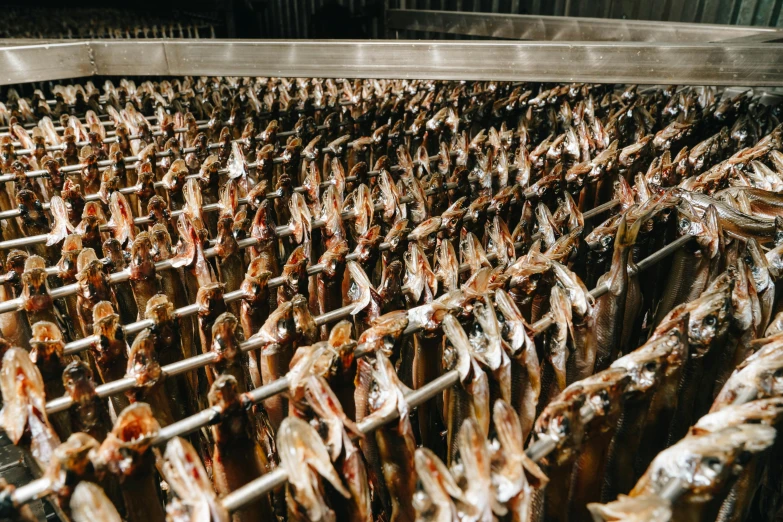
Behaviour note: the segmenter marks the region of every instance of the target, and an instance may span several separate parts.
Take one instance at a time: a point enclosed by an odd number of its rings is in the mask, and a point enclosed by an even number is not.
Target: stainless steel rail
[[[693,43],[739,41],[761,43],[783,37],[781,30],[770,27],[683,23],[612,19],[510,14],[400,9],[386,10],[387,18],[387,29],[427,32],[522,40],[584,42],[620,42]]]
[[[645,42],[455,42],[433,41],[371,41],[193,40],[189,41],[161,40],[127,41],[116,40],[48,43],[36,45],[12,45],[0,48],[0,84],[7,84],[98,75],[107,76],[161,75],[166,76],[197,75],[383,78],[634,83],[645,84],[776,86],[783,83],[783,46],[779,44],[721,42],[717,43]]]

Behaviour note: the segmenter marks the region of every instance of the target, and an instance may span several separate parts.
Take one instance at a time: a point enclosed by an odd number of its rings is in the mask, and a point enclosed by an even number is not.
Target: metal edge
[[[658,83],[703,85],[778,86],[783,83],[783,44],[722,44],[611,42],[456,42],[430,41],[213,41],[177,42],[169,40],[162,42],[168,75],[196,75],[391,78],[457,80],[555,81],[565,82]],[[98,56],[98,70],[107,70],[101,61],[114,45],[127,54],[128,43],[108,43],[106,51]],[[111,74],[132,74],[116,64],[111,70]]]
[[[605,41],[676,43],[692,42],[697,43],[747,39],[752,42],[762,42],[781,38],[783,32],[776,28],[728,25],[705,24],[595,18],[460,12],[447,11],[388,9],[386,23],[393,29],[487,37],[542,41]]]
[[[203,40],[179,41],[169,40],[125,41],[114,40],[0,48],[0,70],[5,69],[4,83],[14,83],[92,75],[204,75],[381,78],[452,80],[538,81],[700,85],[783,86],[783,44],[716,43],[580,42],[542,42],[502,41],[473,42],[451,41],[367,41]]]
[[[91,58],[90,43],[85,41],[80,41],[69,43],[46,43],[31,45],[18,45],[16,40],[5,46],[0,40],[0,85],[4,85],[38,81],[42,81],[91,76],[95,74],[95,66]]]

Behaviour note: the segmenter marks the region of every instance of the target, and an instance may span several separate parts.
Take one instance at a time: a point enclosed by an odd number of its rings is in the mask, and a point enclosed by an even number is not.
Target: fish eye
[[[704,320],[704,324],[708,326],[713,326],[717,323],[717,318],[713,315],[712,314],[707,316]]]
[[[649,372],[654,372],[657,368],[657,363],[653,361],[649,361],[644,365],[644,369]]]
[[[719,473],[722,469],[722,465],[720,460],[714,457],[709,457],[704,460],[704,465],[715,473]]]
[[[537,273],[530,275],[530,280],[536,282],[540,280],[541,276],[541,274]]]

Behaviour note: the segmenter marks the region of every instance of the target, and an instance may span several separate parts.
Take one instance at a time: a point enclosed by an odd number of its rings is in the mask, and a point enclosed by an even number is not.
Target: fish
[[[289,368],[294,352],[293,345],[300,337],[294,311],[294,300],[284,303],[271,313],[263,325],[248,341],[257,341],[261,343],[261,347],[258,352],[258,366],[263,384],[271,383],[285,375]],[[278,428],[288,408],[285,397],[279,395],[266,399],[263,403],[273,427]],[[307,310],[307,300],[302,296],[296,296],[297,307]],[[312,334],[311,340],[315,341],[316,330]],[[255,357],[252,352],[249,357]]]
[[[522,440],[526,440],[532,428],[535,417],[541,390],[541,383],[540,364],[535,344],[528,332],[529,328],[516,305],[510,295],[502,289],[495,289],[495,303],[500,330],[504,342],[503,347],[510,359],[511,398],[507,402],[513,406],[521,424]]]
[[[130,350],[125,337],[119,317],[112,303],[107,301],[103,301],[96,304],[93,310],[93,333],[99,337],[90,347],[90,353],[98,373],[98,377],[103,384],[124,378],[128,363],[128,354]],[[116,394],[111,396],[110,403],[113,407],[115,412],[119,412],[129,405],[128,399],[124,395]]]
[[[699,519],[693,517],[714,516],[724,494],[727,483],[747,465],[747,456],[761,453],[773,444],[776,436],[776,429],[762,424],[744,424],[710,432],[688,436],[659,454],[631,491],[631,497],[647,494],[660,494],[667,483],[671,480],[680,480],[684,493],[673,506],[673,520]]]
[[[655,336],[642,346],[613,362],[610,368],[623,369],[630,379],[625,391],[622,417],[619,421],[609,450],[601,495],[602,499],[610,499],[629,492],[639,468],[650,464],[645,459],[643,449],[649,438],[661,437],[661,432],[667,430],[676,406],[677,393],[689,350],[686,337],[688,318],[687,313],[683,320],[673,322],[666,331]]]
[[[132,243],[131,250],[131,256],[129,265],[130,279],[130,283],[137,310],[137,320],[141,320],[146,310],[148,301],[157,293],[161,291],[157,276],[155,264],[153,257],[153,245],[149,235],[145,232],[141,232]]]
[[[92,461],[92,457],[101,444],[89,435],[82,433],[75,433],[57,447],[44,475],[50,482],[50,490],[53,494],[50,498],[56,499],[57,504],[66,514],[70,514],[69,507],[75,489],[81,482],[100,483],[112,499],[108,502],[119,507],[120,511],[124,509],[118,483],[111,477],[106,477],[103,481],[98,477]]]
[[[415,494],[413,500],[413,506],[416,512],[416,521],[430,520],[441,522],[450,522],[458,519],[458,510],[455,500],[463,501],[462,491],[449,470],[436,454],[424,446],[416,449],[414,456],[415,469],[421,483],[421,487]]]
[[[69,504],[72,520],[75,522],[92,522],[99,520],[102,522],[121,522],[122,519],[116,508],[100,486],[92,482],[85,481],[77,484],[75,488]]]
[[[268,282],[272,273],[265,269],[265,262],[263,258],[259,257],[251,261],[240,288],[243,294],[240,306],[240,320],[245,340],[249,339],[263,326],[264,322],[269,315],[269,295]],[[256,356],[249,356],[249,364],[251,381],[254,387],[259,387],[261,383],[261,377]]]
[[[628,267],[632,248],[644,219],[638,219],[629,226],[624,216],[619,222],[610,271],[598,280],[598,285],[608,287],[608,292],[596,299],[595,308],[596,339],[598,348],[594,367],[595,371],[600,371],[608,367],[616,358],[617,353],[622,353],[623,330],[625,306],[629,282]]]
[[[164,294],[156,294],[146,303],[145,320],[151,321],[152,325],[149,329],[151,333],[155,353],[160,364],[164,366],[185,360],[188,356],[182,337],[183,324],[180,317],[175,316],[173,305]],[[198,409],[195,399],[198,380],[193,372],[167,377],[164,384],[175,418],[180,419],[195,413]]]
[[[149,405],[141,402],[130,405],[119,414],[111,431],[95,453],[92,459],[99,473],[108,473],[119,478],[122,495],[126,509],[126,520],[136,522],[146,521],[161,522],[166,520],[165,512],[162,503],[158,501],[157,478],[154,463],[155,459],[149,447],[161,428]]]
[[[469,520],[488,521],[493,519],[493,506],[494,500],[491,491],[492,486],[491,457],[487,439],[482,429],[474,418],[468,417],[464,421],[459,431],[459,462],[451,467],[456,471],[459,481],[464,483],[462,494],[464,501],[459,503],[460,509]]]
[[[84,332],[88,335],[93,335],[93,310],[99,302],[106,301],[112,304],[114,310],[119,310],[116,298],[109,283],[109,279],[96,255],[95,251],[90,248],[85,248],[80,253],[77,260],[78,282],[77,302]]]
[[[22,284],[22,291],[20,297],[22,301],[22,309],[26,314],[29,325],[41,321],[46,321],[52,323],[57,323],[57,317],[53,308],[54,304],[49,290],[48,277],[46,273],[46,263],[44,259],[33,254],[24,261],[24,271],[21,278]]]
[[[227,310],[224,298],[223,283],[211,283],[205,286],[199,287],[195,302],[198,306],[198,317],[199,331],[201,344],[198,353],[205,353],[211,349],[212,343],[212,327],[216,318]]]
[[[289,477],[287,498],[291,500],[288,504],[289,517],[293,520],[310,520],[314,522],[334,520],[336,515],[333,509],[326,501],[325,488],[321,478],[325,479],[339,495],[349,500],[351,496],[331,462],[326,448],[315,429],[305,421],[294,417],[287,417],[281,425],[278,437],[278,444],[281,456],[281,467],[287,471]]]
[[[268,467],[268,457],[264,454],[253,433],[252,419],[243,406],[243,400],[235,378],[230,375],[220,375],[209,388],[209,407],[218,408],[224,421],[211,427],[214,442],[213,453],[213,484],[217,493],[222,496],[232,492],[261,476]],[[256,520],[259,516],[271,521],[274,515],[269,497],[263,496],[231,514],[232,521]],[[278,447],[282,458],[284,451],[280,446],[281,435],[278,435]]]
[[[460,378],[460,384],[449,391],[444,399],[448,434],[447,462],[451,463],[456,456],[458,434],[464,420],[469,417],[474,417],[485,435],[489,431],[490,399],[490,389],[487,375],[471,352],[471,345],[467,334],[454,316],[449,314],[444,317],[442,324],[443,330],[449,342],[444,349],[445,368],[449,370],[454,369],[458,371]]]
[[[593,503],[587,505],[595,522],[650,522],[654,521],[663,522],[669,522],[673,520],[671,503],[660,496],[655,494],[646,494],[633,497],[625,495],[620,495],[617,500],[605,504]]]
[[[135,339],[128,355],[128,363],[125,376],[134,380],[134,387],[126,391],[126,395],[131,403],[146,403],[153,412],[155,417],[163,428],[179,419],[175,415],[177,403],[168,395],[165,383],[167,377],[162,371],[155,348],[155,341],[154,334],[148,329],[144,329]]]
[[[495,498],[492,508],[494,513],[501,516],[510,515],[512,519],[522,522],[533,520],[536,514],[535,498],[548,482],[548,478],[541,469],[524,451],[522,426],[514,408],[499,398],[493,405],[493,422],[496,432],[496,439],[490,443],[491,475],[493,493]]]
[[[176,437],[167,442],[160,469],[163,476],[173,491],[175,497],[166,507],[167,519],[178,520],[198,520],[218,522],[227,522],[231,521],[231,516],[219,500],[212,486],[211,481],[197,453],[191,444],[181,437]]]
[[[317,291],[318,313],[322,314],[338,309],[342,304],[342,287],[346,264],[346,257],[349,251],[347,240],[334,243],[319,259],[317,264],[324,268],[317,274]],[[328,326],[324,325],[321,329],[321,339],[327,339],[329,330]]]
[[[233,314],[226,312],[217,317],[212,327],[212,342],[210,351],[218,355],[216,362],[208,367],[207,372],[209,386],[221,375],[227,374],[231,375],[236,379],[238,388],[242,393],[251,389],[246,379],[247,367],[247,357],[240,347],[240,336],[238,331],[239,321]]]
[[[188,295],[186,291],[180,269],[171,269],[158,272],[160,292],[169,297],[176,309],[188,305]],[[153,245],[153,261],[160,262],[170,259],[173,255],[169,233],[164,226],[157,224],[150,231],[150,239]],[[180,332],[185,353],[189,356],[196,354],[194,339],[198,334],[195,328],[195,319],[184,316],[181,320],[181,328]]]
[[[138,304],[135,300],[131,283],[127,281],[117,281],[112,284],[112,289],[118,302],[123,304],[119,308],[120,315],[124,323],[129,323],[139,319],[139,313]],[[113,238],[108,238],[103,245],[104,263],[105,271],[112,273],[116,273],[123,272],[126,268],[125,254],[119,242]]]
[[[62,333],[57,325],[46,321],[40,321],[32,325],[30,344],[30,359],[37,367],[44,381],[44,388],[46,399],[51,400],[61,397],[66,393],[61,376],[67,363],[64,353],[65,344]],[[66,412],[60,412],[51,416],[50,422],[61,440],[66,440],[71,433],[70,421]]]
[[[370,491],[364,459],[359,449],[349,436],[349,432],[361,436],[361,431],[346,415],[341,406],[339,400],[322,376],[310,376],[305,386],[305,396],[307,403],[328,434],[325,443],[331,459],[344,478],[344,483],[351,496],[347,506],[343,507],[339,501],[334,503],[336,513],[341,514],[347,512],[346,517],[355,522],[372,520],[372,511]]]
[[[393,522],[415,521],[415,512],[412,503],[416,488],[416,477],[414,461],[414,455],[416,447],[412,426],[408,417],[409,411],[405,396],[406,388],[399,380],[390,361],[382,353],[377,353],[372,377],[374,384],[369,396],[369,414],[362,422],[372,422],[377,418],[384,418],[395,411],[399,416],[399,421],[386,424],[374,432],[382,468],[383,477],[391,500],[391,511],[388,519]]]
[[[46,402],[43,378],[25,350],[18,348],[10,348],[3,356],[0,372],[0,390],[4,399],[3,407],[0,411],[0,423],[9,439],[15,444],[22,442],[40,470],[44,470],[52,459],[56,448],[60,443],[60,439],[48,419],[45,408]]]
[[[284,266],[281,274],[282,280],[282,284],[278,287],[277,296],[277,305],[279,306],[286,302],[291,300],[295,295],[309,296],[308,287],[309,278],[306,270],[309,263],[308,253],[305,246],[298,246],[291,254]]]
[[[62,372],[62,382],[66,395],[73,401],[73,405],[68,411],[72,433],[80,432],[90,436],[100,443],[105,439],[112,426],[106,403],[99,397],[95,389],[95,384],[90,366],[84,361],[77,360],[69,363]]]

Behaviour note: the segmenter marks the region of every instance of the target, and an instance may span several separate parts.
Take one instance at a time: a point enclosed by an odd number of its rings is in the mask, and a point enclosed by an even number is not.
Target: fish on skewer
[[[159,500],[153,454],[150,448],[151,442],[161,429],[148,404],[136,403],[129,406],[119,414],[112,430],[101,444],[93,459],[99,473],[107,473],[119,478],[121,491],[127,511],[126,516],[128,521],[157,521],[162,522],[166,520],[165,512]]]
[[[209,397],[210,406],[219,408],[224,421],[212,427],[214,443],[213,454],[213,482],[218,495],[225,495],[270,471],[269,456],[264,454],[255,437],[252,418],[245,410],[241,393],[233,376],[229,375],[221,375],[211,386]],[[232,514],[232,521],[254,520],[260,517],[274,517],[270,500],[266,495]]]

